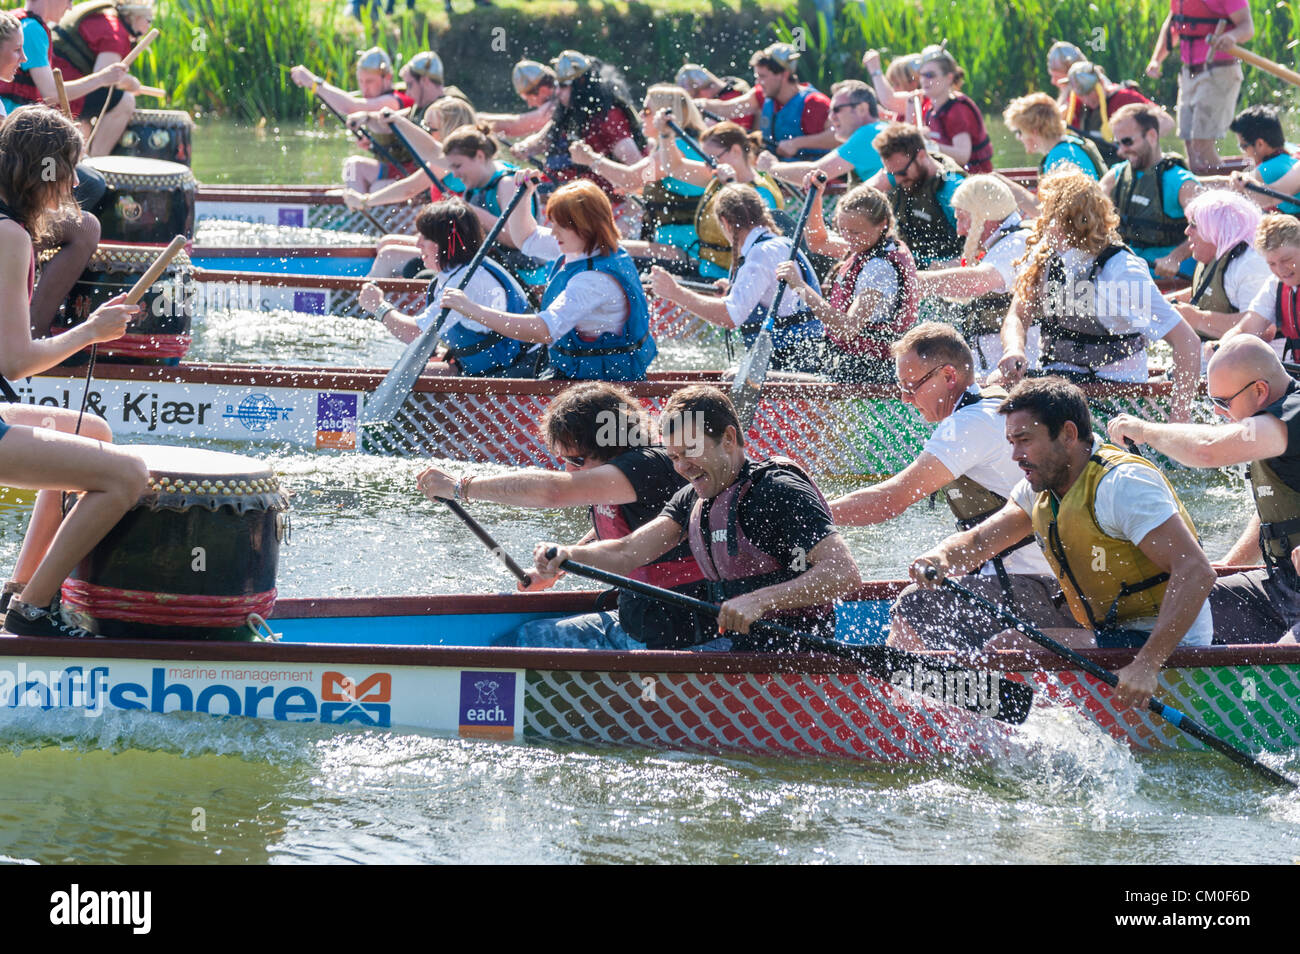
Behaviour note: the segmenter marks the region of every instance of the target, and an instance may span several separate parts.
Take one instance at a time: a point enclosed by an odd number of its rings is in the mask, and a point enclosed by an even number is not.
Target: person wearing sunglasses
[[[1259,104],[1246,108],[1235,117],[1228,129],[1234,133],[1243,156],[1250,160],[1252,168],[1247,172],[1233,172],[1231,178],[1232,186],[1263,207],[1291,215],[1300,214],[1300,202],[1279,202],[1274,198],[1244,188],[1247,182],[1268,186],[1271,190],[1290,195],[1300,192],[1300,159],[1287,151],[1287,144],[1278,106],[1270,104]]]
[[[1040,325],[1042,370],[1080,381],[1146,382],[1149,378],[1148,346],[1163,338],[1174,351],[1169,378],[1172,384],[1171,419],[1188,421],[1201,374],[1201,344],[1195,332],[1160,293],[1144,261],[1124,245],[1118,234],[1119,219],[1097,182],[1076,171],[1051,174],[1038,184],[1042,209],[1027,240],[1027,252],[1002,329],[1003,356],[998,367],[1003,382],[1016,382],[1030,370],[1025,351],[1027,329],[1034,324]]]
[[[592,528],[579,543],[621,538],[654,520],[686,482],[653,435],[651,421],[639,401],[623,388],[604,383],[584,383],[566,389],[549,402],[539,428],[562,470],[528,469],[507,474],[455,476],[434,466],[419,473],[416,488],[432,500],[444,499],[527,508],[589,507]],[[529,621],[502,639],[496,645],[623,650],[684,648],[714,636],[712,625],[697,626],[695,615],[625,591],[619,595],[617,611],[600,611],[567,618]],[[699,599],[707,596],[700,567],[685,544],[678,545],[632,574],[636,579]],[[535,592],[550,588],[558,578],[534,576],[528,585],[518,584],[520,591]]]
[[[958,233],[952,196],[967,174],[945,154],[932,154],[926,151],[925,138],[917,128],[899,123],[891,123],[873,139],[873,146],[881,158],[882,168],[867,184],[889,195],[900,235],[909,248],[919,269],[958,263],[962,248],[962,240]]]
[[[976,386],[972,351],[953,326],[937,322],[917,324],[893,345],[900,392],[926,421],[938,425],[915,461],[893,477],[831,501],[831,512],[837,526],[876,525],[895,518],[915,503],[942,491],[960,530],[969,529],[1000,510],[1023,475],[1012,458],[999,408],[1007,393],[1000,388]],[[994,616],[964,603],[950,591],[922,589],[914,585],[902,591],[892,611],[890,644],[904,649],[949,648],[977,649],[1005,628]],[[960,580],[964,585],[1007,607],[1039,627],[1074,627],[1070,614],[1053,603],[1058,583],[1029,533]]]
[[[1148,104],[1159,111],[1161,137],[1168,135],[1174,131],[1174,120],[1168,113],[1145,96],[1132,81],[1118,83],[1111,81],[1101,67],[1082,58],[1068,67],[1064,87],[1068,94],[1064,115],[1066,125],[1076,134],[1095,143],[1108,167],[1119,161],[1111,118],[1121,107],[1134,104]]]
[[[1101,180],[1102,189],[1112,201],[1120,217],[1120,235],[1130,248],[1149,264],[1154,275],[1167,278],[1179,276],[1190,279],[1196,267],[1186,235],[1187,219],[1184,207],[1204,188],[1179,155],[1163,153],[1160,146],[1159,113],[1153,106],[1130,105],[1121,108],[1111,118],[1120,161]]]
[[[960,91],[965,77],[964,71],[942,45],[931,45],[922,50],[918,72],[920,89],[929,104],[922,117],[937,150],[952,159],[969,173],[993,173],[993,148],[984,123],[982,112],[972,100]]]
[[[1229,566],[1256,565],[1262,558],[1266,567],[1218,578],[1210,594],[1215,643],[1275,643],[1300,621],[1300,435],[1300,383],[1291,377],[1271,347],[1257,336],[1240,335],[1224,343],[1211,359],[1207,369],[1207,392],[1217,413],[1229,423],[1216,425],[1152,423],[1126,414],[1111,420],[1108,430],[1113,440],[1145,444],[1192,468],[1216,468],[1247,464],[1255,510],[1246,529],[1221,562]]]
[[[1272,344],[1282,360],[1300,361],[1300,219],[1279,213],[1264,215],[1255,236],[1255,249],[1262,255],[1272,274],[1254,295],[1242,320],[1221,337],[1224,342],[1239,334],[1255,335]]]
[[[758,168],[792,184],[800,184],[810,171],[822,171],[829,181],[849,174],[853,182],[867,181],[882,169],[882,160],[872,144],[876,136],[888,125],[880,118],[875,96],[870,87],[858,80],[845,80],[832,86],[830,124],[838,144],[832,151],[812,162],[778,162],[770,152],[761,153],[757,162]]]

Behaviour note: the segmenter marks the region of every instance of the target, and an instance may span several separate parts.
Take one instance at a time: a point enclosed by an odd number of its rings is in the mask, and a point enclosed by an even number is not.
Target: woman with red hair
[[[506,222],[513,241],[524,254],[551,262],[539,314],[509,313],[479,305],[454,288],[443,293],[442,304],[508,338],[547,345],[549,366],[543,377],[620,381],[641,380],[658,350],[649,329],[648,308],[638,274],[630,256],[621,248],[609,198],[590,180],[579,180],[562,185],[548,200],[546,210],[551,227],[540,227],[530,210],[537,180],[525,172],[516,181],[530,193]]]

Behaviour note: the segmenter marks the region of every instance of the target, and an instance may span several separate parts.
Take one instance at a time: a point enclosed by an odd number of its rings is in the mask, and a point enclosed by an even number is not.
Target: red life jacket
[[[1276,305],[1278,320],[1278,331],[1286,341],[1283,354],[1284,359],[1290,354],[1293,358],[1300,355],[1300,292],[1300,285],[1288,286],[1279,280]]]
[[[674,588],[703,580],[704,576],[694,556],[688,555],[673,559],[669,558],[679,549],[675,547],[659,561],[639,567],[628,574],[631,578],[663,588]],[[631,533],[633,528],[622,505],[600,505],[589,508],[596,536],[602,540],[622,538]]]
[[[1170,32],[1175,36],[1193,38],[1205,38],[1214,33],[1220,20],[1228,18],[1214,12],[1203,0],[1171,0]]]
[[[30,74],[26,69],[21,68],[16,71],[14,80],[9,82],[0,81],[0,94],[10,99],[24,101],[28,103],[42,103],[43,99]],[[53,41],[51,29],[39,16],[25,8],[13,13],[20,21],[29,17],[42,25],[49,41],[51,56],[53,55]]]
[[[839,351],[855,355],[869,354],[882,360],[892,360],[891,344],[894,340],[916,323],[920,298],[915,263],[909,250],[898,241],[889,240],[870,249],[854,254],[832,283],[829,302],[838,311],[847,314],[854,299],[854,290],[863,267],[872,258],[881,257],[894,268],[898,281],[898,291],[892,304],[893,319],[880,324],[868,324],[853,338],[843,338],[827,326],[825,336]]]

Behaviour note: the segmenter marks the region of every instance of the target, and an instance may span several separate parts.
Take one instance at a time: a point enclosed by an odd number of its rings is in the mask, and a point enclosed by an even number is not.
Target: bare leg
[[[405,265],[413,258],[419,257],[420,253],[417,247],[391,244],[380,249],[366,277],[388,278],[398,276]]]
[[[365,156],[352,156],[345,160],[343,168],[343,182],[345,187],[364,193],[368,193],[374,190],[375,185],[379,180],[381,168],[378,160]]]
[[[890,632],[887,641],[887,645],[902,650],[915,652],[927,650],[923,641],[915,632],[908,622],[896,615],[891,621]]]
[[[135,107],[134,94],[124,93],[118,103],[107,111],[100,123],[102,127],[95,137],[89,153],[93,157],[109,155],[116,146],[127,126]]]
[[[31,300],[30,316],[33,339],[48,336],[56,313],[85,269],[99,242],[100,234],[100,223],[92,214],[78,210],[62,215],[54,226],[50,246],[61,246],[58,251],[42,268],[40,280],[35,289]]]
[[[1041,630],[1045,635],[1069,648],[1095,648],[1095,636],[1092,630],[1081,628],[1048,628]],[[1007,630],[991,638],[985,645],[984,650],[989,651],[1003,649],[1010,649],[1022,651],[1041,649],[1041,646],[1014,630]]]

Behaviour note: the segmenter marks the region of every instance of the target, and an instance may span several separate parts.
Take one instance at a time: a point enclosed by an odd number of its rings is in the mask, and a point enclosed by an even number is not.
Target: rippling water
[[[475,741],[417,733],[350,731],[233,719],[109,712],[96,719],[23,709],[0,711],[0,859],[46,863],[359,862],[1160,862],[1288,863],[1300,859],[1300,807],[1214,756],[1136,756],[1072,713],[1037,709],[1008,752],[994,760],[903,768]],[[279,586],[284,597],[501,591],[513,583],[454,518],[412,492],[414,476],[427,462],[345,454],[277,453],[269,458],[293,496],[293,541],[282,550]],[[197,330],[195,359],[388,366],[402,349],[372,321],[230,312],[209,315]],[[898,578],[911,557],[951,529],[946,509],[919,504],[890,525],[844,531],[863,572],[868,578]],[[1229,547],[1250,511],[1244,486],[1222,474],[1172,474],[1212,556]],[[574,540],[587,529],[582,512],[534,511],[477,504],[473,510],[510,552],[523,559],[540,539]],[[719,348],[668,344],[663,361],[670,367],[716,367],[724,358]],[[0,564],[15,559],[25,514],[0,510]],[[308,138],[286,132],[284,142],[259,142],[258,164],[273,150]],[[850,484],[829,483],[828,494],[851,490]]]

